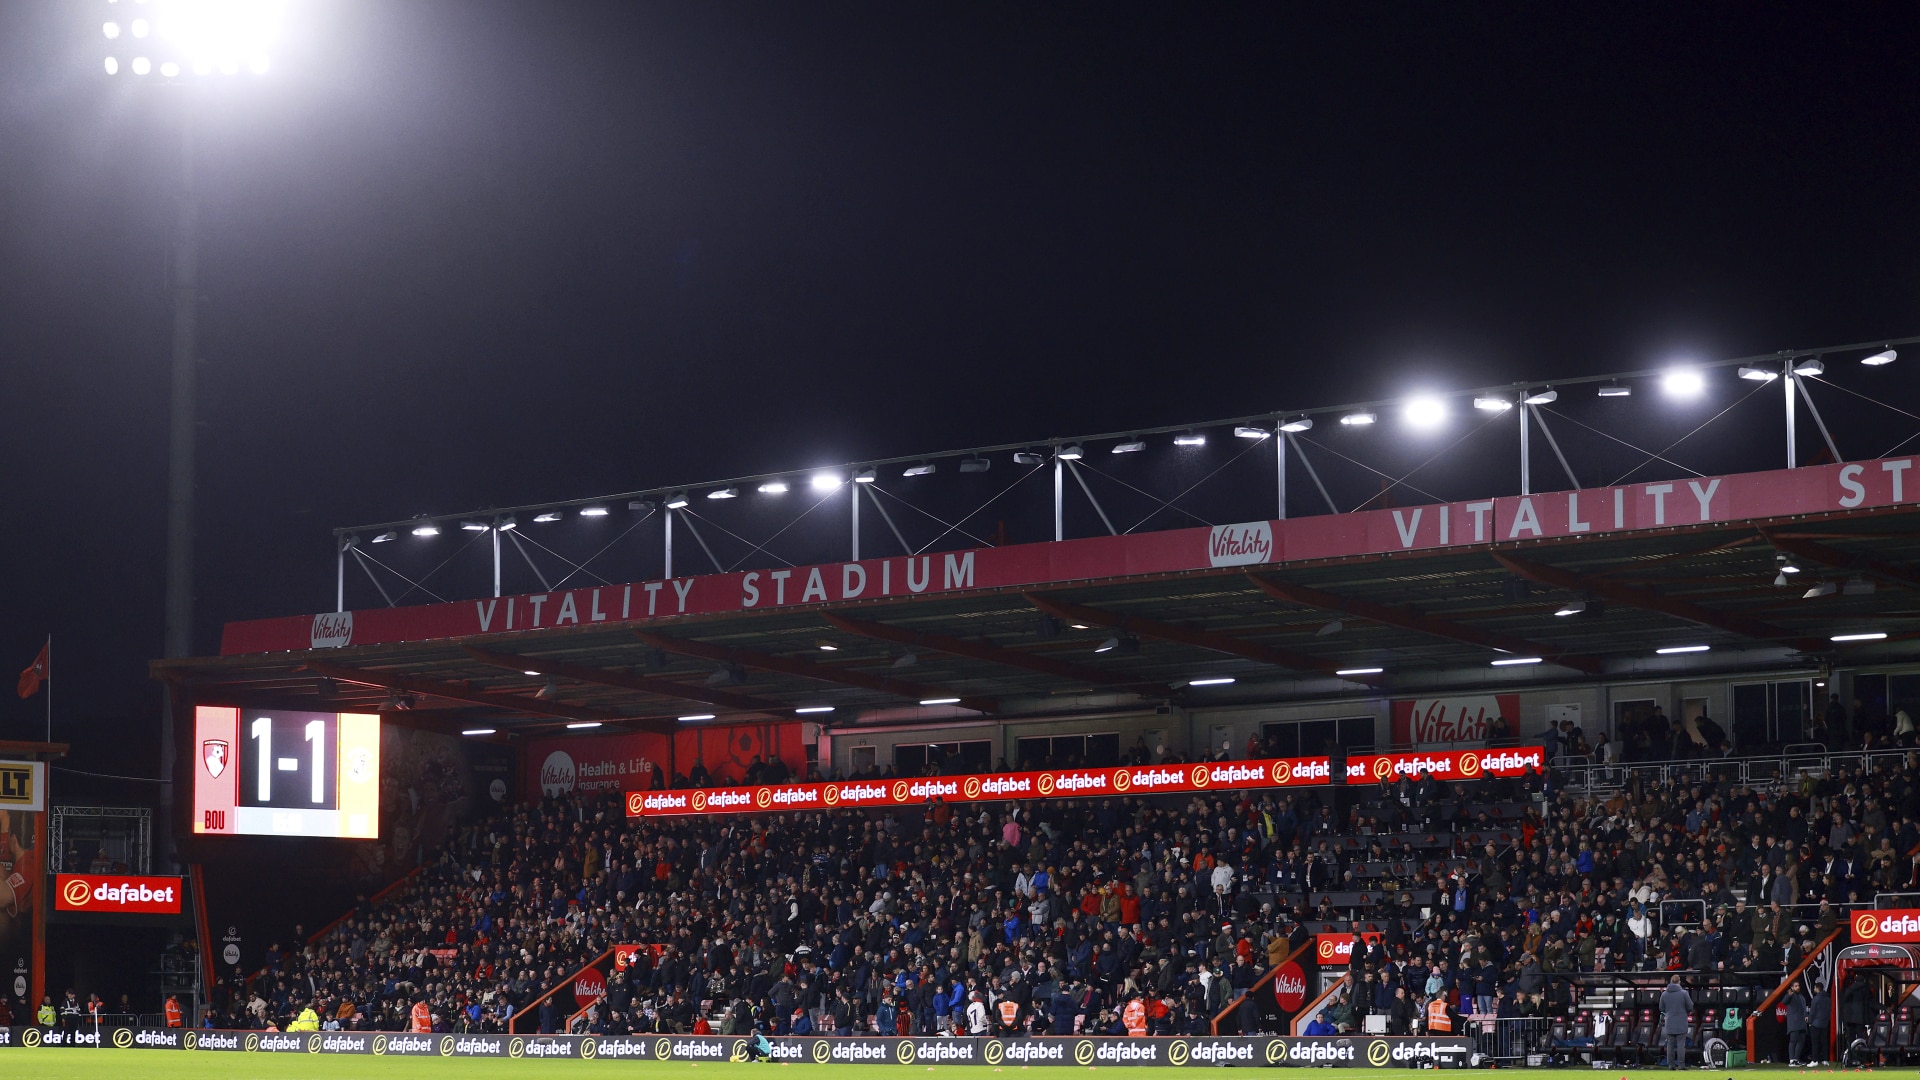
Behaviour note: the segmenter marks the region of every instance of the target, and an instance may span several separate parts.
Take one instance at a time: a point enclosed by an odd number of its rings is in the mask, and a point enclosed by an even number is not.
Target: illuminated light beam
[[[1450,620],[1412,612],[1386,604],[1351,598],[1250,574],[1249,578],[1261,591],[1278,600],[1320,610],[1334,611],[1401,629],[1517,655],[1540,656],[1562,666],[1594,675],[1604,674],[1605,662],[1599,657],[1567,652],[1551,645],[1515,636],[1491,632]]]
[[[462,650],[472,659],[488,665],[518,672],[533,670],[542,675],[721,707],[730,710],[783,718],[789,711],[785,705],[712,687],[691,685],[660,677],[634,675],[595,667],[519,654],[502,653],[464,645]],[[662,720],[654,722],[625,718],[648,729],[664,732],[678,730],[676,722]],[[581,718],[622,719],[618,716]]]
[[[830,666],[803,659],[677,638],[652,632],[635,630],[633,635],[644,643],[665,652],[721,663],[727,663],[840,685],[870,690],[913,701],[954,696],[942,688]],[[962,707],[987,714],[997,713],[999,706],[997,699],[967,696],[956,699]]]
[[[1384,686],[1388,680],[1380,676],[1336,676],[1343,664],[1302,653],[1249,641],[1222,633],[1180,626],[1141,616],[1111,612],[1034,593],[1025,593],[1025,599],[1040,611],[1066,622],[1100,626],[1240,657],[1291,671],[1316,673],[1345,678],[1371,686]]]
[[[1494,559],[1510,571],[1529,580],[1555,587],[1589,594],[1611,603],[1655,612],[1745,638],[1783,645],[1805,652],[1826,652],[1831,647],[1820,639],[1800,637],[1781,627],[1742,615],[1720,611],[1644,588],[1620,584],[1603,579],[1517,558],[1500,552],[1492,552]]]
[[[964,639],[936,633],[911,630],[847,617],[831,612],[823,612],[822,616],[829,624],[846,633],[931,650],[1054,676],[1074,683],[1130,689],[1149,694],[1165,694],[1165,685],[1106,670],[993,645],[988,642]]]

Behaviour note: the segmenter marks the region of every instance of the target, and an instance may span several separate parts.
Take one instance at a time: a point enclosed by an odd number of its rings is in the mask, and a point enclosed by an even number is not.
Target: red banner
[[[1061,798],[1325,785],[1329,783],[1329,758],[1318,757],[1068,770],[808,784],[634,792],[627,796],[628,817],[771,812],[812,809],[901,807],[933,801],[968,803],[1038,798]]]
[[[615,735],[555,737],[531,740],[522,756],[524,771],[522,790],[532,797],[559,797],[580,793],[629,791],[651,787],[653,768],[657,765],[670,784],[675,771],[685,774],[701,763],[716,777],[742,777],[755,758],[767,763],[778,758],[794,773],[803,775],[806,765],[801,729],[794,723],[694,725],[672,734],[628,733]]]
[[[1351,785],[1375,783],[1383,779],[1401,777],[1415,778],[1422,773],[1443,781],[1473,780],[1482,777],[1513,778],[1545,766],[1544,748],[1536,746],[1498,749],[1353,755],[1347,759],[1347,783]]]
[[[1895,944],[1920,942],[1920,909],[1885,909],[1856,912],[1852,922],[1852,941],[1856,944]]]
[[[1507,718],[1511,729],[1517,731],[1519,720],[1519,694],[1488,694],[1482,695],[1392,701],[1392,737],[1394,745],[1422,745],[1486,741],[1492,720],[1499,717]]]
[[[624,944],[614,946],[614,970],[623,971],[633,965],[636,956],[642,953],[646,953],[656,960],[664,953],[664,947],[657,944]]]
[[[1315,935],[1315,954],[1321,966],[1343,966],[1351,964],[1353,934],[1320,933]],[[1384,939],[1384,934],[1377,932],[1363,932],[1360,936],[1368,945]]]
[[[643,622],[680,616],[834,604],[855,600],[1019,588],[1200,570],[1351,557],[1403,551],[1486,547],[1528,540],[1632,533],[1708,524],[1749,523],[1896,506],[1906,502],[1904,475],[1916,458],[1886,460],[1319,516],[1000,547],[954,552],[573,589],[462,602],[267,619],[226,624],[220,653],[232,655],[451,638],[600,623]]]
[[[119,914],[179,914],[182,910],[183,879],[179,877],[81,874],[57,874],[54,883],[55,911]]]

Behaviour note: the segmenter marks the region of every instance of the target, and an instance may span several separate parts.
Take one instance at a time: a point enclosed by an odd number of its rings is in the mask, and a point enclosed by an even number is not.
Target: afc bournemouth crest
[[[203,742],[203,760],[210,777],[220,778],[228,764],[229,745],[226,740],[209,739]]]

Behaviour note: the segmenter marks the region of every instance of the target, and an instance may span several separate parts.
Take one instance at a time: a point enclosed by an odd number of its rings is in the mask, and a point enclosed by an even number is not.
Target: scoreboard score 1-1
[[[195,715],[194,834],[378,838],[380,718],[372,714],[345,714],[198,706]]]

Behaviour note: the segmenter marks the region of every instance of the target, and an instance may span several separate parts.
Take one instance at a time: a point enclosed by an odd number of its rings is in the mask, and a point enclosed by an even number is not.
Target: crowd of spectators
[[[1553,773],[1451,784],[1420,775],[1362,789],[1259,790],[1205,795],[928,806],[910,813],[835,812],[628,820],[617,797],[549,798],[468,827],[402,893],[272,957],[267,972],[217,1003],[216,1026],[275,1027],[312,1004],[327,1027],[403,1030],[426,1016],[435,1030],[500,1030],[520,1011],[519,1030],[562,1031],[576,1008],[571,988],[541,996],[616,943],[657,946],[608,980],[606,997],[576,1022],[598,1032],[938,1033],[1203,1033],[1223,1011],[1226,1031],[1271,1028],[1273,1011],[1242,991],[1315,932],[1354,933],[1353,979],[1323,1018],[1334,1030],[1361,1029],[1375,1012],[1401,1033],[1445,1016],[1558,1014],[1577,1004],[1576,972],[1675,971],[1770,986],[1875,891],[1920,887],[1920,761],[1910,755],[1754,790],[1699,775],[1596,792],[1567,790]]]

